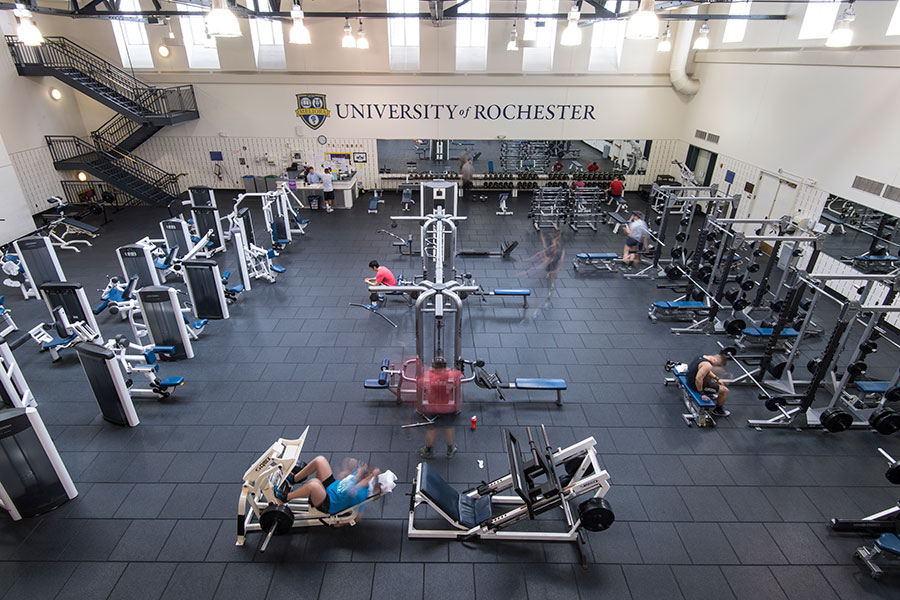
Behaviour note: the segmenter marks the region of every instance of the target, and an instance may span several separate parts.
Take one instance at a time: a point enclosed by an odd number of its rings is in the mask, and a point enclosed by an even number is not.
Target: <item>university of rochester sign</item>
[[[381,120],[449,120],[462,119],[495,121],[500,120],[515,121],[519,120],[540,121],[552,120],[563,121],[595,120],[593,105],[577,104],[484,104],[465,105],[453,104],[357,103],[337,103],[335,107],[335,116],[340,119]]]

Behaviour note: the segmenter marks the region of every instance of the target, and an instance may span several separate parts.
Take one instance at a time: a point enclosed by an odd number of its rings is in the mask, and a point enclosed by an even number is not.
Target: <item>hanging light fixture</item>
[[[345,24],[343,29],[344,33],[342,40],[342,48],[356,48],[356,43],[353,34],[351,25],[348,18],[345,19]]]
[[[362,20],[360,19],[359,23],[358,36],[356,40],[356,49],[369,49],[369,42],[365,36],[365,32]]]
[[[311,43],[310,33],[303,21],[304,15],[300,3],[298,2],[293,5],[291,13],[293,24],[290,31],[289,39],[289,43],[306,45]]]
[[[18,20],[17,34],[18,40],[27,46],[39,46],[44,43],[44,37],[34,23],[32,13],[22,4],[16,3],[13,13]]]
[[[227,8],[226,0],[212,0],[212,8],[206,16],[206,21],[208,33],[211,37],[241,37],[240,25],[237,18],[233,12]]]
[[[518,37],[516,22],[514,22],[511,30],[510,35],[509,41],[507,45],[507,51],[518,51],[517,39]]]
[[[638,10],[627,20],[625,38],[629,39],[638,40],[656,39],[658,36],[659,20],[655,12],[654,0],[641,0]]]
[[[701,26],[699,30],[699,36],[695,40],[692,47],[695,50],[705,50],[709,48],[709,40],[708,36],[710,29],[708,23],[704,22]]]
[[[847,47],[852,43],[853,37],[853,31],[849,25],[854,21],[856,16],[853,10],[851,3],[843,13],[839,19],[837,24],[827,39],[826,46],[840,48]]]
[[[167,26],[168,31],[167,32],[167,36],[170,40],[174,40],[176,38],[175,34],[172,29],[171,25],[171,21],[169,17],[165,17],[165,23]]]
[[[666,28],[666,29],[657,47],[657,52],[670,52],[672,47],[670,39],[671,35],[670,30],[668,22]]]
[[[580,18],[580,11],[577,4],[571,7],[567,17],[567,26],[563,32],[560,41],[560,45],[565,46],[576,46],[581,44],[582,40],[581,30],[578,26],[578,21]]]

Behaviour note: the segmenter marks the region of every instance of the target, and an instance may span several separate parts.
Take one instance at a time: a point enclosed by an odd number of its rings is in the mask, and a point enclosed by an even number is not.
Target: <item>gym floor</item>
[[[367,214],[365,198],[352,211],[312,212],[308,233],[275,261],[288,269],[274,285],[259,281],[233,305],[229,322],[211,322],[195,345],[196,359],[162,364],[163,376],[184,375],[187,382],[170,401],[135,400],[141,425],[127,429],[103,422],[73,351],[54,364],[30,342],[15,351],[47,425],[79,490],[79,496],[48,515],[16,522],[0,515],[0,598],[19,598],[254,598],[600,598],[755,598],[827,599],[897,598],[898,575],[889,573],[876,583],[852,556],[865,537],[832,533],[826,524],[831,517],[857,518],[896,504],[899,490],[887,483],[877,446],[900,457],[899,440],[860,430],[828,435],[819,431],[751,430],[744,419],[770,417],[750,387],[736,388],[728,405],[734,414],[709,431],[685,427],[677,389],[663,386],[665,363],[715,349],[715,337],[671,335],[668,323],[650,323],[646,309],[652,301],[674,297],[651,282],[571,269],[577,251],[621,251],[623,238],[607,229],[563,233],[566,253],[552,295],[538,254],[543,242],[527,218],[529,196],[510,200],[514,216],[498,217],[495,194],[485,203],[462,202],[461,247],[491,248],[506,240],[520,241],[511,259],[485,258],[459,260],[459,272],[470,272],[485,287],[527,287],[535,290],[525,311],[518,299],[466,300],[465,357],[483,359],[503,377],[561,377],[570,382],[560,409],[551,395],[510,391],[503,403],[486,390],[467,385],[457,438],[459,453],[448,461],[441,445],[431,464],[459,490],[506,472],[501,429],[546,424],[552,444],[563,446],[591,435],[613,485],[608,496],[618,519],[607,532],[587,533],[589,566],[583,569],[571,544],[410,541],[406,535],[408,496],[424,431],[399,427],[415,419],[410,408],[395,406],[388,391],[362,389],[362,379],[374,376],[383,357],[400,358],[413,353],[413,312],[402,302],[390,302],[382,311],[400,325],[397,329],[348,302],[366,302],[367,263],[374,258],[405,276],[418,272],[418,258],[398,257],[389,237],[377,233],[399,209],[399,197],[390,194],[377,215]],[[235,520],[242,473],[275,439],[297,437],[309,425],[305,459],[321,453],[335,462],[350,455],[398,473],[400,484],[385,500],[375,503],[356,527],[311,530],[273,539],[266,554],[257,554],[258,534],[235,548]],[[92,247],[80,253],[58,252],[69,280],[82,282],[94,303],[109,274],[119,272],[113,249],[149,234],[157,238],[165,211],[135,207],[116,214]],[[23,330],[49,318],[42,304],[6,290],[6,304]],[[882,351],[872,357],[870,370],[887,378],[899,355]],[[131,332],[125,323],[107,313],[98,319],[105,337]],[[477,431],[468,429],[470,415],[478,415]],[[414,228],[403,224],[393,232],[403,235]],[[231,249],[221,260],[234,261]]]

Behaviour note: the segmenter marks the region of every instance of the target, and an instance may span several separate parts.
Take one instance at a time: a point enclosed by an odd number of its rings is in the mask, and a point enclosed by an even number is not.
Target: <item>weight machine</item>
[[[193,358],[194,354],[190,338],[196,338],[206,324],[206,318],[187,323],[184,312],[191,310],[181,308],[177,295],[178,291],[171,287],[161,286],[145,286],[136,292],[137,305],[136,309],[128,311],[128,317],[135,339],[140,346],[147,346],[172,348],[163,355],[174,360]],[[147,338],[149,344],[141,343]]]
[[[600,468],[593,436],[565,448],[552,449],[545,427],[541,425],[543,449],[536,444],[530,427],[526,429],[529,447],[524,459],[516,437],[508,430],[503,430],[504,444],[509,464],[509,474],[460,493],[447,483],[434,468],[425,462],[418,464],[410,506],[407,532],[409,539],[453,539],[463,541],[476,539],[575,543],[582,565],[586,565],[581,530],[604,531],[614,523],[615,516],[609,503],[604,497],[610,489],[608,472]],[[566,526],[563,531],[507,530],[518,523],[531,520],[554,509],[562,509]],[[451,528],[425,529],[416,525],[416,510],[425,505],[446,521]],[[592,492],[592,496],[578,505],[577,511],[569,504],[579,497]],[[511,489],[516,495],[502,494]]]
[[[21,281],[7,279],[4,283],[12,282],[18,284],[26,300],[32,298],[40,298],[39,288],[43,283],[62,281],[67,281],[52,244],[48,237],[39,235],[22,238],[13,242],[14,254],[7,253],[4,257],[3,272],[12,277],[23,276]]]
[[[32,339],[40,345],[42,350],[48,350],[54,363],[60,359],[59,351],[73,347],[80,343],[97,340],[102,343],[102,337],[90,306],[80,283],[57,282],[40,285],[40,291],[52,319],[51,323],[39,323],[28,332]]]
[[[101,214],[104,209],[98,204],[92,202],[90,210],[77,217],[70,217],[65,214],[65,208],[69,205],[65,199],[57,195],[48,199],[48,203],[54,206],[58,215],[48,220],[42,229],[46,232],[53,246],[63,249],[70,250],[80,253],[80,249],[75,244],[82,244],[89,247],[93,245],[89,240],[77,239],[66,240],[68,235],[83,235],[93,238],[97,237],[99,228],[79,220],[80,217],[90,213]],[[63,231],[60,235],[55,232],[62,225]],[[40,216],[47,218],[42,212]]]
[[[239,272],[241,276],[242,287],[245,291],[252,289],[251,279],[263,279],[274,284],[278,274],[285,272],[285,268],[272,263],[272,259],[277,255],[274,249],[267,250],[254,243],[255,238],[249,209],[245,207],[238,210],[232,222],[231,236],[238,258]]]

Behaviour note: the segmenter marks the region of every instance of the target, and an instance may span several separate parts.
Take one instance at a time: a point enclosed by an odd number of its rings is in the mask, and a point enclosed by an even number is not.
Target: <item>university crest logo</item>
[[[296,116],[300,117],[311,129],[315,130],[319,128],[330,114],[326,107],[326,98],[324,94],[297,94],[298,109],[296,111]]]

